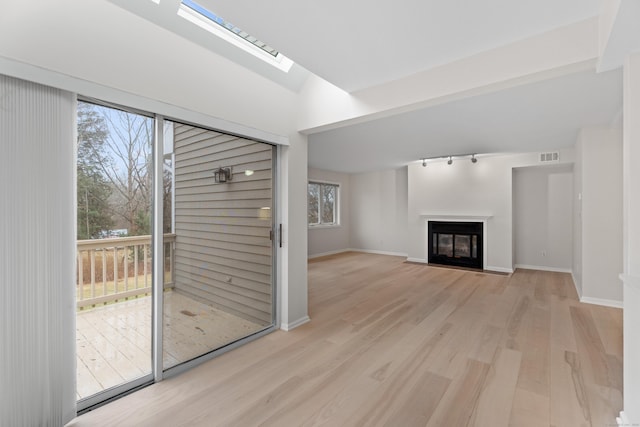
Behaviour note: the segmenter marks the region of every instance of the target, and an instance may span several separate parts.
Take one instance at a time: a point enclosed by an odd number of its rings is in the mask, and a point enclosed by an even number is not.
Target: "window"
[[[186,6],[195,12],[207,18],[212,22],[214,22],[223,28],[231,32],[237,36],[245,40],[266,52],[276,58],[279,52],[252,36],[248,34],[229,22],[218,16],[194,1],[188,0],[182,0],[182,4]]]
[[[337,208],[339,192],[339,185],[335,184],[313,182],[309,182],[308,187],[308,225],[312,226],[323,225],[339,225],[339,220]]]
[[[182,17],[250,54],[264,60],[284,72],[288,72],[293,65],[293,61],[287,58],[272,47],[250,35],[234,25],[192,0],[181,0],[178,15]]]

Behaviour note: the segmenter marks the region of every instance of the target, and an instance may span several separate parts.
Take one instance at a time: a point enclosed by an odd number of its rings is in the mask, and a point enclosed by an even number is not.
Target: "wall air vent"
[[[559,152],[547,152],[543,153],[540,153],[539,158],[539,162],[544,163],[555,163],[559,162]]]

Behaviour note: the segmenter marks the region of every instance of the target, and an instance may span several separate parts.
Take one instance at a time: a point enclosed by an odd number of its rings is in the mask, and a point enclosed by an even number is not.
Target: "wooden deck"
[[[78,312],[77,319],[77,398],[82,399],[109,388],[151,373],[151,297],[142,297],[131,300]],[[193,358],[242,337],[263,329],[265,325],[260,325],[214,308],[174,292],[165,292],[164,347],[163,359],[165,368]]]

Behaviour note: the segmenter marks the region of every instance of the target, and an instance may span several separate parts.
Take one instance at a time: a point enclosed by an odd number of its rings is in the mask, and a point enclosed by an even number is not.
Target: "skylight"
[[[293,62],[274,49],[208,10],[196,2],[191,0],[181,0],[178,15],[183,18],[213,34],[250,54],[268,63],[286,73],[291,69]]]
[[[216,15],[202,6],[195,2],[190,0],[182,0],[181,3],[192,10],[225,29],[255,46],[274,57],[277,57],[279,52],[271,47],[245,32],[231,23]]]

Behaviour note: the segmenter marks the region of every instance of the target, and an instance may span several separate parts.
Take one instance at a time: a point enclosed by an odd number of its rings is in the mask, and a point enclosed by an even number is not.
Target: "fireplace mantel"
[[[483,222],[493,217],[493,215],[484,215],[478,214],[474,215],[462,214],[454,214],[432,213],[424,213],[419,216],[428,221],[481,221]]]

